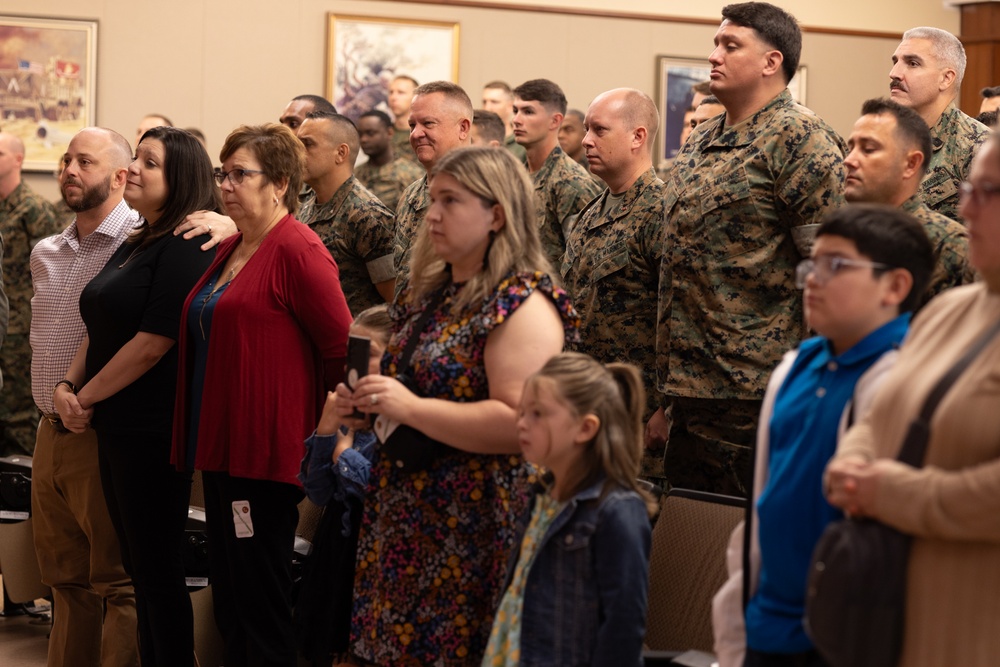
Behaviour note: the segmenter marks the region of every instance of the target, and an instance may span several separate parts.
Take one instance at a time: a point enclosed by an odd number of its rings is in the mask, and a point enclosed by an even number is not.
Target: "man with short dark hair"
[[[475,109],[473,117],[470,144],[476,146],[503,147],[505,129],[502,119],[495,113],[482,109]]]
[[[323,111],[331,113],[337,113],[336,107],[322,96],[310,94],[303,94],[295,97],[291,100],[280,115],[279,122],[295,132],[309,114],[315,111]]]
[[[750,484],[751,453],[765,385],[770,370],[804,335],[801,296],[795,285],[795,266],[808,255],[811,237],[824,213],[843,205],[843,142],[836,133],[812,112],[794,103],[786,86],[797,70],[802,36],[795,19],[782,9],[759,1],[724,6],[711,55],[711,91],[725,106],[725,114],[701,123],[681,148],[665,181],[665,221],[668,233],[660,283],[657,351],[658,377],[665,407],[672,406],[671,426],[660,415],[647,426],[648,443],[668,440],[664,466],[670,485],[744,496]]]
[[[708,96],[701,99],[698,105],[691,110],[690,115],[685,117],[687,125],[682,132],[681,137],[681,144],[685,143],[687,139],[695,128],[702,123],[718,115],[725,113],[725,108],[715,96]]]
[[[354,175],[363,185],[380,199],[390,211],[395,211],[400,197],[405,188],[422,176],[424,172],[419,165],[410,160],[395,155],[393,147],[393,138],[396,132],[389,116],[380,110],[371,110],[364,113],[358,118],[357,127],[360,139],[361,149],[369,159],[356,169]]]
[[[340,271],[340,281],[351,312],[356,314],[383,301],[392,301],[395,279],[392,260],[393,248],[393,213],[353,176],[353,169],[360,147],[358,132],[353,122],[347,116],[315,110],[305,118],[296,135],[307,150],[304,179],[311,189],[300,205],[299,219],[315,231],[336,261]]]
[[[586,134],[585,121],[585,114],[577,109],[568,109],[558,130],[558,141],[561,149],[571,158],[589,172],[590,168],[585,149],[582,142]]]
[[[526,82],[514,89],[514,112],[513,124],[516,141],[526,149],[526,164],[535,188],[536,214],[542,246],[553,266],[560,267],[565,249],[565,237],[580,210],[601,191],[587,171],[562,151],[558,143],[558,131],[567,109],[567,101],[560,87],[548,79],[534,79]]]
[[[606,364],[615,361],[635,364],[641,371],[645,387],[655,387],[657,298],[665,240],[663,220],[664,185],[652,168],[652,149],[658,125],[658,114],[654,103],[645,93],[632,89],[616,89],[600,94],[590,105],[586,118],[587,131],[583,143],[594,174],[608,187],[581,210],[578,221],[567,234],[565,256],[561,266],[564,283],[581,318],[579,350]],[[643,458],[643,475],[662,478],[662,451]],[[655,391],[648,391],[646,419],[658,409],[659,401]]]
[[[989,129],[957,108],[955,103],[966,67],[966,54],[961,41],[949,32],[937,28],[920,27],[907,30],[893,55],[890,73],[890,92],[892,100],[911,108],[921,115],[931,131],[933,149],[920,189],[921,198],[931,209],[962,223],[959,211],[959,187],[968,175],[973,155],[989,134]]]
[[[844,194],[847,202],[884,204],[903,209],[921,221],[934,247],[937,259],[935,269],[924,298],[928,299],[946,289],[975,281],[975,273],[968,261],[968,233],[962,225],[930,209],[921,199],[918,191],[927,166],[927,157],[932,151],[931,133],[918,112],[890,100],[872,99],[865,102],[848,140],[848,153],[844,160],[846,175]]]
[[[146,115],[141,119],[136,131],[135,143],[137,146],[141,138],[148,130],[156,127],[167,126],[173,126],[171,120],[164,115],[155,113],[151,113]]]
[[[494,113],[500,118],[504,126],[504,138],[500,141],[501,145],[509,150],[522,162],[525,158],[525,149],[515,141],[512,122],[514,111],[513,102],[514,98],[511,87],[504,81],[497,80],[487,83],[484,87],[482,97],[482,109]]]
[[[5,311],[9,297],[9,321],[4,327],[0,321],[0,334],[6,329],[6,339],[0,337],[0,368],[2,387],[0,395],[0,456],[31,454],[34,448],[39,416],[31,391],[29,326],[31,319],[31,299],[33,294],[29,266],[30,252],[38,241],[61,230],[62,224],[52,204],[34,191],[22,179],[21,173],[25,152],[23,140],[8,132],[0,132],[0,238],[2,261],[0,272],[0,312]]]
[[[456,84],[444,81],[433,81],[416,88],[409,113],[410,143],[416,156],[426,171],[425,175],[410,185],[400,198],[396,213],[396,227],[394,261],[396,272],[396,294],[400,292],[408,280],[411,248],[430,203],[427,175],[442,156],[456,148],[470,145],[470,139],[473,111],[471,100],[465,91]]]
[[[979,111],[980,114],[993,111],[994,112],[1000,110],[1000,86],[994,86],[992,87],[984,87],[980,92],[982,99],[981,105]]]
[[[395,131],[392,138],[394,156],[403,158],[418,163],[409,140],[409,128],[408,120],[415,91],[419,84],[413,77],[406,75],[398,75],[393,78],[389,85],[388,99],[387,103],[390,110],[393,115]]]

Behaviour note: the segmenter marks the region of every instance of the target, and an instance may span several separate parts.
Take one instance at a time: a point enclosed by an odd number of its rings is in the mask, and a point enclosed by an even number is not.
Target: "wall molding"
[[[410,4],[452,6],[468,8],[554,14],[612,19],[641,20],[659,22],[717,26],[719,19],[711,19],[631,12],[586,9],[582,8],[556,7],[519,3],[503,3],[478,0],[385,0],[383,1]],[[870,31],[801,25],[803,33],[811,33],[855,37],[887,39],[901,39],[902,32]]]

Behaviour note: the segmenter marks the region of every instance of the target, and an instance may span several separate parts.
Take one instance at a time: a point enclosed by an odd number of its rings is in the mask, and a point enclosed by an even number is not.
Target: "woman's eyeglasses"
[[[231,184],[242,184],[247,175],[262,174],[265,172],[259,170],[242,169],[238,168],[227,172],[218,169],[212,176],[220,188],[228,177]]]

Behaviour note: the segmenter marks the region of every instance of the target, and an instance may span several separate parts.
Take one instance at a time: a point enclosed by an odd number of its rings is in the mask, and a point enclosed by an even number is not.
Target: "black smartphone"
[[[368,374],[371,340],[367,337],[350,335],[348,344],[347,357],[347,385],[353,392],[359,379]],[[356,408],[351,416],[359,419],[363,419],[367,416]]]

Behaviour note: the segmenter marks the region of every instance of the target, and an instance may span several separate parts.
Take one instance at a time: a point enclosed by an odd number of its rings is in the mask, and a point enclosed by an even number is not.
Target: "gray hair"
[[[917,27],[906,31],[903,35],[903,40],[916,39],[925,39],[931,42],[935,56],[940,63],[955,70],[956,74],[956,89],[960,86],[964,77],[967,61],[965,50],[960,40],[952,34],[942,29],[931,27]]]

